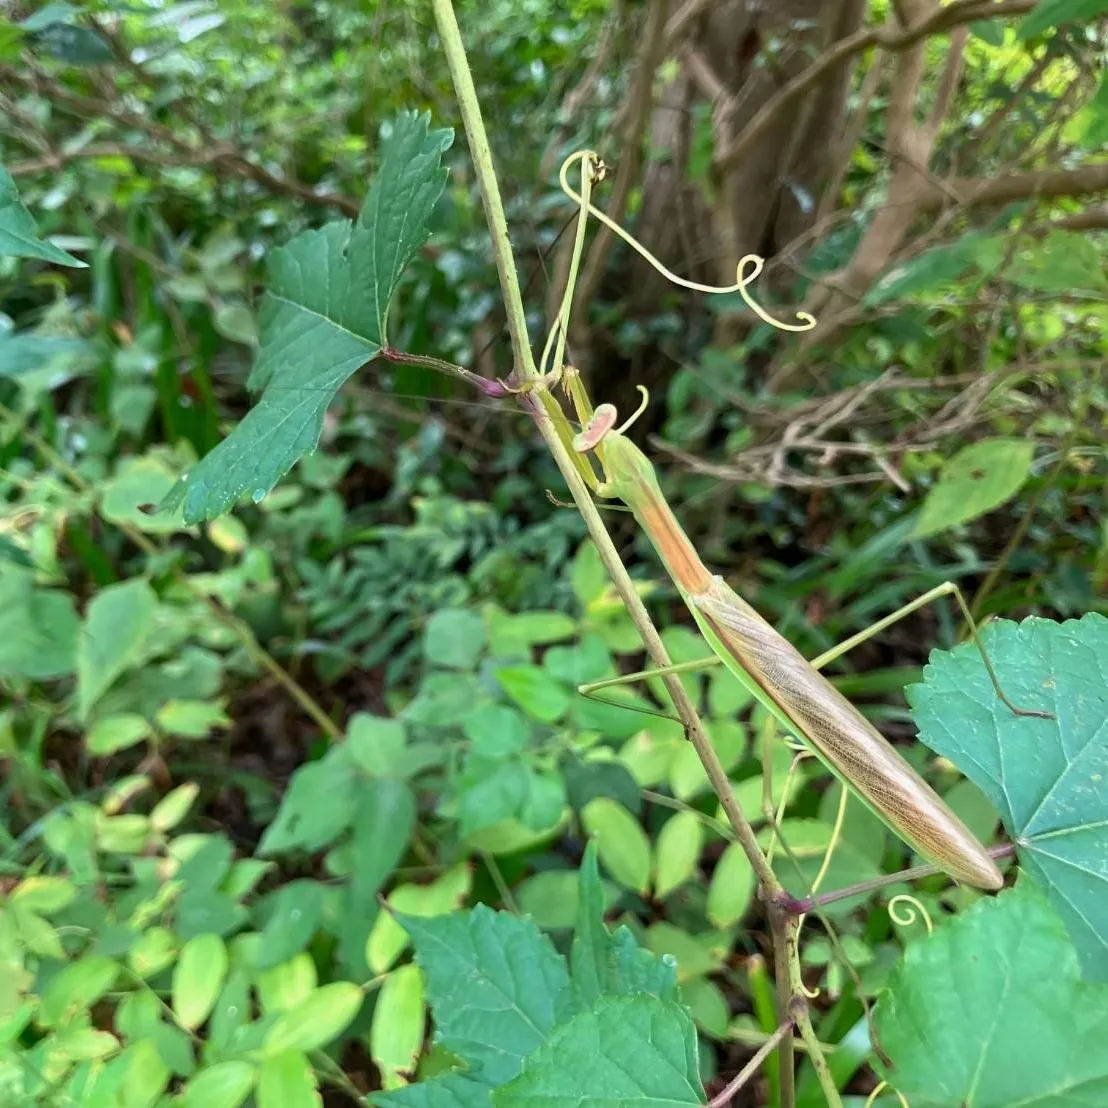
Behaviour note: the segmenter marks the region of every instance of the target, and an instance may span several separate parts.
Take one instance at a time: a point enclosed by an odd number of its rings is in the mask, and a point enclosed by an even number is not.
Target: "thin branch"
[[[780,1025],[759,1049],[746,1065],[727,1085],[722,1091],[710,1100],[707,1108],[726,1108],[734,1096],[754,1075],[767,1057],[772,1053],[783,1038],[792,1030],[795,1023],[790,1019]]]
[[[899,31],[884,27],[866,28],[838,41],[807,68],[783,86],[778,93],[768,100],[730,146],[719,153],[716,169],[724,174],[741,160],[754,142],[771,127],[777,114],[846,59],[873,46],[880,46],[888,52],[902,52],[925,38],[980,19],[994,19],[1024,14],[1032,9],[1039,0],[1004,0],[994,3],[989,0],[955,0],[944,6],[938,7],[925,18]]]

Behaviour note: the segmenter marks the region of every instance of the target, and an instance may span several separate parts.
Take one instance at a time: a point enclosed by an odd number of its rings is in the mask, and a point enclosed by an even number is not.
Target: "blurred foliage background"
[[[379,934],[377,893],[524,908],[558,936],[587,829],[631,846],[604,859],[614,903],[654,950],[674,953],[705,1039],[705,1072],[733,1071],[767,1030],[759,912],[715,828],[715,802],[668,722],[581,701],[576,684],[639,667],[638,642],[569,509],[555,469],[521,411],[418,366],[373,362],[341,389],[320,444],[268,498],[200,528],[143,513],[244,414],[268,254],[301,230],[358,213],[392,118],[412,107],[459,131],[433,236],[407,275],[391,317],[396,348],[455,361],[490,379],[513,369],[486,228],[430,8],[421,2],[187,0],[176,3],[10,4],[0,19],[0,160],[42,233],[88,268],[0,255],[0,645],[1,883],[45,871],[112,895],[75,894],[65,943],[20,934],[18,956],[74,965],[115,926],[112,956],[136,958],[121,933],[166,935],[163,975],[192,936],[257,937],[293,912],[312,921],[276,947],[324,981],[388,975],[404,945]],[[590,240],[575,302],[569,350],[594,395],[629,410],[642,383],[653,399],[640,428],[685,526],[711,563],[810,656],[946,579],[962,584],[978,617],[1107,612],[1108,79],[1103,5],[970,0],[752,5],[671,0],[463,1],[456,6],[492,139],[535,342],[541,344],[562,288],[573,208],[556,184],[562,159],[587,145],[611,168],[596,198],[675,272],[726,285],[744,253],[767,258],[758,296],[782,319],[801,306],[821,320],[813,333],[787,336],[759,324],[737,299],[675,290],[605,231]],[[837,682],[898,740],[914,734],[901,694],[933,648],[961,637],[958,609],[940,603],[887,630],[836,664]],[[822,1038],[846,1036],[907,932],[866,902],[836,914],[863,978],[852,982],[817,929],[805,957],[824,986]],[[421,1038],[398,1061],[371,1000],[313,1076],[340,1102],[436,1062]],[[35,1082],[6,1039],[5,1079],[31,1102],[133,1060],[141,1035],[116,1018],[123,1053],[65,1057],[37,1032],[15,1035],[22,1059],[39,1050]],[[725,680],[689,678],[756,819],[760,802],[759,721],[735,723],[743,701]],[[612,531],[635,566],[677,661],[705,654],[630,521],[613,515]],[[166,1102],[230,1043],[200,1047],[163,1016],[156,1023]],[[906,852],[859,816],[837,885],[905,863]],[[836,797],[818,780],[789,799],[802,841],[824,844]],[[980,795],[938,769],[938,781],[983,837],[997,828]],[[152,802],[187,782],[189,835],[149,815]],[[167,874],[143,863],[161,857],[192,867],[181,891],[152,908]],[[391,846],[355,810],[400,804]],[[244,989],[274,966],[241,947]],[[858,1044],[843,1049],[842,1083],[865,1078]],[[501,714],[471,719],[487,698]]]

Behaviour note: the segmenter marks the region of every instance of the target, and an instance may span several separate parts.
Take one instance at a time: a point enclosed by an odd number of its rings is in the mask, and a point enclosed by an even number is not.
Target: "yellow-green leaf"
[[[317,973],[314,959],[306,952],[301,952],[283,962],[260,973],[255,982],[263,1012],[268,1013],[281,1011],[291,1008],[307,998],[317,986]]]
[[[598,797],[589,802],[581,812],[582,822],[588,833],[597,837],[599,858],[614,880],[644,896],[649,888],[651,865],[651,850],[649,840],[636,818],[624,807],[608,797]]]
[[[655,894],[658,899],[662,898],[694,876],[703,841],[703,823],[694,812],[682,811],[668,819],[658,837],[656,845],[656,865]]]
[[[57,876],[33,876],[25,879],[19,883],[11,893],[11,904],[40,914],[48,914],[65,908],[77,895],[77,888],[68,878]]]
[[[160,926],[152,926],[143,932],[128,953],[128,963],[133,971],[141,978],[146,978],[165,968],[173,961],[176,951],[176,941],[173,935],[167,928]]]
[[[708,892],[707,913],[709,920],[716,926],[721,928],[730,926],[742,918],[750,904],[755,890],[755,878],[749,861],[738,843],[732,843],[725,851],[716,866]]]
[[[166,795],[155,807],[150,815],[150,823],[155,830],[162,832],[172,829],[185,817],[199,792],[199,785],[189,782],[178,787]]]
[[[315,1075],[309,1060],[302,1051],[290,1049],[266,1058],[262,1063],[259,1072],[256,1098],[257,1108],[319,1108],[322,1104]]]
[[[386,979],[380,991],[374,1010],[369,1039],[371,1057],[380,1070],[387,1084],[390,1076],[396,1073],[411,1073],[424,1041],[426,1017],[423,974],[415,964],[407,964],[392,971]]]
[[[238,1108],[245,1100],[254,1086],[256,1074],[254,1066],[245,1061],[233,1060],[219,1063],[206,1068],[189,1081],[184,1090],[181,1108]]]
[[[171,993],[173,1010],[180,1024],[191,1030],[202,1024],[211,1011],[227,973],[228,965],[228,951],[221,937],[207,932],[190,939],[183,947],[173,974]]]
[[[117,978],[119,967],[115,961],[105,956],[93,955],[84,958],[62,969],[50,982],[43,995],[37,1018],[40,1025],[47,1028],[57,1026],[70,1016],[89,1008],[111,988]]]
[[[318,988],[303,1001],[280,1015],[266,1036],[264,1050],[267,1057],[292,1049],[308,1052],[327,1045],[343,1031],[354,1018],[362,1004],[363,996],[361,989],[351,982],[336,982]]]

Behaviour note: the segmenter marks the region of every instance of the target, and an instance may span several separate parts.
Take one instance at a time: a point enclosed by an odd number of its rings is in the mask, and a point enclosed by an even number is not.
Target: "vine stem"
[[[432,6],[469,144],[504,299],[520,403],[531,414],[558,467],[616,589],[640,635],[653,664],[663,669],[672,664],[658,633],[623,564],[577,464],[569,420],[549,390],[550,376],[540,373],[530,348],[524,309],[491,150],[469,64],[451,0],[432,0]],[[670,673],[662,678],[686,734],[697,753],[735,835],[758,878],[773,932],[778,990],[779,1019],[787,1024],[778,1046],[780,1068],[781,1108],[795,1108],[795,1051],[790,1022],[794,1019],[808,1048],[831,1108],[841,1108],[841,1101],[812,1028],[803,995],[796,935],[796,920],[780,902],[784,892],[733,792],[732,785],[679,678]]]

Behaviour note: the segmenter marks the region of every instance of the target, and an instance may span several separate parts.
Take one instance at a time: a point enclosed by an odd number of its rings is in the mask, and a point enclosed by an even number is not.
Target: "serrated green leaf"
[[[914,1108],[1004,1108],[1017,1104],[1027,1108],[1057,1108],[1108,1103],[1108,1055],[1102,1045],[1108,1038],[1108,988],[1080,980],[1074,949],[1056,915],[1031,883],[1022,878],[1017,888],[977,902],[966,914],[947,920],[930,938],[910,945],[874,1011],[876,1033],[893,1066],[888,1078]]]
[[[154,625],[157,598],[146,580],[136,579],[102,588],[89,605],[77,643],[77,679],[78,713],[81,719],[87,719],[92,707],[122,673],[141,658],[144,644]]]
[[[418,962],[427,977],[427,992],[441,1042],[492,1085],[500,1085],[518,1074],[525,1058],[540,1045],[568,1008],[570,991],[566,963],[532,922],[480,905],[470,911],[429,918],[403,916],[399,919],[412,938]]]
[[[586,832],[597,837],[600,860],[614,879],[623,886],[644,895],[649,888],[651,867],[651,848],[649,840],[638,821],[626,808],[607,797],[598,797],[587,804],[580,814]]]
[[[87,268],[86,264],[40,237],[34,219],[19,198],[14,180],[4,168],[0,166],[0,256],[4,255],[40,259],[50,263],[77,268]]]
[[[281,1014],[266,1035],[264,1049],[267,1058],[288,1050],[308,1052],[325,1046],[337,1037],[352,1021],[362,1005],[363,993],[357,985],[349,982],[335,982],[320,987],[297,1005]]]
[[[703,823],[696,813],[689,811],[681,811],[669,818],[659,833],[655,848],[655,897],[661,899],[693,877],[703,844]]]
[[[922,683],[906,690],[924,744],[955,763],[992,800],[1017,848],[1022,869],[1041,886],[1068,928],[1087,978],[1108,981],[1108,916],[1103,909],[1108,892],[1108,827],[1104,820],[1108,795],[1108,618],[1095,613],[1062,623],[1032,617],[1020,623],[996,621],[983,633],[990,659],[1007,697],[1020,708],[1052,712],[1053,720],[1016,716],[999,700],[976,647],[970,642],[951,651],[933,652]]]
[[[1028,440],[994,438],[985,439],[964,448],[945,464],[936,484],[926,496],[912,535],[917,538],[928,536],[992,511],[1014,495],[1022,486],[1029,475],[1034,453],[1034,443]]]
[[[210,1013],[226,977],[228,966],[228,952],[223,940],[216,934],[203,934],[190,939],[182,949],[173,973],[171,994],[173,1011],[181,1025],[191,1030],[203,1023]]]
[[[442,1075],[407,1086],[388,1091],[369,1094],[371,1102],[383,1108],[491,1108],[490,1086],[458,1072],[449,1072]]]
[[[269,285],[260,312],[261,348],[247,385],[263,392],[259,401],[229,437],[180,480],[160,504],[163,511],[183,505],[186,522],[208,519],[227,510],[246,492],[259,502],[297,460],[317,446],[325,413],[340,386],[360,367],[375,357],[386,340],[389,305],[401,274],[428,236],[430,217],[447,180],[440,158],[453,140],[452,130],[429,131],[428,115],[403,113],[382,145],[381,165],[356,223],[341,221],[300,235],[271,255]]]
[[[556,1029],[547,1043],[529,1059],[522,1075],[492,1093],[495,1108],[637,1108],[671,1108],[703,1104],[706,1099],[700,1079],[696,1031],[684,1006],[645,995],[633,997],[603,997],[592,1010],[581,1013]]]

